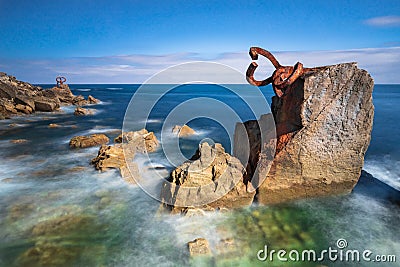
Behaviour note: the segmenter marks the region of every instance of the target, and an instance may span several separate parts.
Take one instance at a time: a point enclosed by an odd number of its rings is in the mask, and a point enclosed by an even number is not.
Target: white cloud
[[[382,16],[380,17],[376,17],[369,19],[365,21],[366,24],[371,26],[386,27],[400,26],[400,16]]]
[[[69,58],[53,60],[13,60],[7,59],[0,60],[3,66],[0,70],[15,76],[19,79],[35,83],[53,83],[56,75],[63,75],[67,77],[69,83],[141,83],[156,73],[173,65],[193,61],[203,60],[201,54],[185,53],[180,54],[154,55],[125,55],[98,57]],[[282,65],[293,65],[299,60],[306,67],[329,65],[344,62],[358,62],[359,67],[367,70],[372,76],[376,83],[400,83],[400,75],[398,75],[400,63],[400,47],[393,47],[389,48],[378,48],[328,51],[273,52]],[[247,51],[232,53],[224,53],[210,60],[224,64],[234,68],[244,75],[247,68],[251,61]],[[258,61],[259,68],[256,72],[256,78],[261,79],[271,75],[273,70],[271,63],[261,56]]]

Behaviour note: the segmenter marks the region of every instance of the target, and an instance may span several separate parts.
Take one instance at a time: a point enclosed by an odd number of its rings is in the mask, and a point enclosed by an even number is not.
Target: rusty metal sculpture
[[[252,62],[249,66],[246,73],[246,78],[249,83],[256,86],[264,86],[272,83],[273,90],[278,97],[282,97],[285,93],[286,89],[292,84],[300,77],[305,74],[321,69],[326,67],[304,68],[302,63],[298,62],[293,66],[282,66],[272,54],[268,51],[262,48],[256,47],[251,47],[249,53],[250,57],[254,60],[258,60],[258,55],[262,55],[271,61],[276,70],[273,73],[269,78],[259,81],[254,78],[254,73],[258,65],[256,62]]]
[[[66,78],[62,76],[58,76],[57,78],[56,76],[57,87],[61,87],[59,86],[62,85],[66,82]]]

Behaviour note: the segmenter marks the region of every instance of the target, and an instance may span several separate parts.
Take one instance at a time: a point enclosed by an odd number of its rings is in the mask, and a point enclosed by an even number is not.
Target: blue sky
[[[167,66],[191,60],[210,60],[222,62],[244,71],[250,60],[247,56],[248,47],[256,45],[277,52],[284,64],[292,64],[297,61],[296,57],[312,65],[337,63],[337,60],[355,61],[372,73],[376,81],[382,83],[400,83],[399,67],[400,59],[400,7],[400,1],[251,1],[103,1],[86,1],[0,0],[0,70],[32,82],[53,82],[55,75],[62,74],[68,76],[70,82],[116,82],[127,83],[142,82],[152,74]],[[323,61],[324,57],[332,61]]]

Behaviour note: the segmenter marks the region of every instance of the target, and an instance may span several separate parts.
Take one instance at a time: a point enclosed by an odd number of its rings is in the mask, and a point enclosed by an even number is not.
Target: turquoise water
[[[78,117],[73,115],[73,107],[64,107],[60,113],[43,113],[0,121],[0,266],[197,266],[201,265],[232,266],[281,266],[282,262],[262,262],[257,259],[257,252],[266,245],[275,249],[312,249],[321,250],[331,246],[340,238],[346,239],[350,249],[369,249],[376,254],[395,254],[400,261],[399,204],[385,196],[389,192],[396,197],[396,192],[377,182],[378,179],[399,190],[400,186],[400,145],[397,139],[400,133],[397,122],[400,117],[400,85],[376,85],[374,92],[375,118],[371,144],[366,156],[365,169],[376,178],[364,174],[362,181],[351,195],[307,200],[271,207],[254,206],[232,212],[208,213],[199,217],[186,217],[166,215],[158,213],[160,203],[143,192],[139,187],[126,184],[120,177],[117,171],[97,172],[88,162],[97,155],[98,147],[71,151],[67,145],[72,136],[94,133],[105,133],[112,139],[118,135],[123,123],[126,108],[138,85],[70,85],[74,94],[91,95],[102,100],[102,104],[91,106],[97,111],[94,116]],[[233,107],[243,120],[253,119],[253,115],[238,98],[222,89],[208,85],[179,88],[168,95],[153,110],[146,126],[147,130],[154,131],[159,139],[164,115],[171,111],[172,107],[193,97],[213,97]],[[231,150],[229,134],[222,125],[200,117],[188,124],[200,133],[195,137],[180,141],[182,152],[187,158],[193,154],[200,140],[210,138],[223,144],[226,150]],[[190,259],[186,243],[201,236],[208,240],[214,254],[210,257]],[[153,158],[168,171],[174,167],[160,155]],[[323,262],[329,266],[353,266],[354,263],[339,262]],[[316,266],[321,263],[299,262],[296,266]],[[263,91],[268,101],[272,95],[272,90],[267,87]],[[363,262],[362,266],[396,266],[396,264],[383,265]],[[14,139],[27,139],[26,143],[16,144],[10,143]],[[60,128],[47,128],[50,123],[60,124]],[[291,261],[287,266],[296,265]]]

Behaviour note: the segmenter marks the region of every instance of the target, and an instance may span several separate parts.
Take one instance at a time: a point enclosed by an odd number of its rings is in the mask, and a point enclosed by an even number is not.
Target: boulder
[[[88,98],[89,105],[90,104],[96,104],[100,103],[100,100],[93,97],[94,96],[89,95]]]
[[[149,132],[145,129],[141,129],[143,130],[136,131],[124,132],[114,139],[115,143],[127,143],[134,147],[135,151],[142,153],[150,152],[154,152],[157,148],[159,144],[159,143],[156,137],[153,132]]]
[[[89,102],[86,100],[85,100],[84,96],[80,95],[76,96],[75,96],[72,101],[72,104],[78,106],[83,106],[88,105]]]
[[[51,99],[44,97],[35,97],[33,100],[35,105],[35,109],[36,111],[51,112],[57,110],[60,106],[60,104],[58,100]]]
[[[172,132],[180,137],[186,137],[191,136],[196,134],[196,133],[193,129],[186,125],[181,126],[177,125],[175,125],[172,130]]]
[[[80,107],[76,107],[75,112],[74,110],[74,115],[79,116],[88,115],[92,115],[94,114],[94,110],[92,109],[87,109]]]
[[[187,207],[195,206],[204,210],[218,210],[224,208],[236,208],[250,205],[253,201],[255,192],[247,192],[247,186],[244,181],[244,176],[245,171],[243,166],[239,160],[225,152],[221,144],[216,143],[212,146],[205,142],[200,145],[196,153],[190,160],[185,162],[172,171],[168,182],[165,182],[162,187],[161,196],[163,203],[167,203],[173,213],[179,212],[184,213]]]
[[[133,161],[136,153],[154,152],[158,145],[158,141],[153,132],[149,132],[145,129],[134,132],[127,132],[122,134],[116,138],[116,142],[121,142],[111,146],[102,145],[96,158],[91,161],[95,168],[101,171],[105,171],[110,168],[119,169],[121,175],[125,181],[132,184],[136,184],[136,180],[140,178],[139,172],[137,164]]]
[[[29,97],[24,95],[19,94],[15,96],[14,100],[16,104],[19,104],[24,105],[30,107],[33,111],[35,108],[35,104],[33,100]]]
[[[71,139],[68,145],[72,148],[84,148],[101,145],[107,144],[109,142],[109,138],[106,135],[102,134],[93,134],[89,136],[76,136]]]
[[[140,177],[137,165],[133,161],[134,156],[135,152],[134,148],[126,144],[116,144],[111,146],[109,145],[102,145],[99,150],[98,154],[96,158],[92,159],[91,164],[93,164],[97,170],[104,171],[110,169],[118,169],[123,179],[129,183],[136,184],[136,180]]]
[[[237,126],[235,135],[241,136],[243,132],[242,127],[246,128],[249,138],[251,147],[247,169],[253,182],[257,181],[255,186],[259,186],[256,197],[260,204],[273,204],[298,199],[326,195],[347,193],[351,192],[359,179],[364,160],[364,156],[370,142],[374,111],[372,100],[373,80],[365,70],[358,69],[356,63],[346,63],[328,67],[303,76],[298,79],[286,90],[286,94],[280,98],[274,96],[272,100],[272,112],[275,119],[277,136],[275,156],[272,161],[260,148],[271,146],[276,144],[260,144],[260,138],[255,137],[262,135],[258,127],[252,127],[256,121],[249,121],[241,125]],[[256,166],[271,166],[270,171],[256,171]],[[235,137],[234,147],[240,147],[244,141]]]

